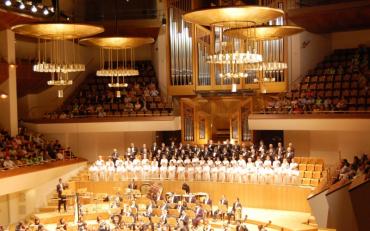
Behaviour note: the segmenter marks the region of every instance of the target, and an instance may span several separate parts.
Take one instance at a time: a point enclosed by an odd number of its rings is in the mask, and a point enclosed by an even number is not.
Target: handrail
[[[139,116],[120,116],[108,115],[110,116],[100,117],[95,116],[87,117],[80,117],[68,119],[32,119],[26,120],[23,122],[30,123],[43,123],[41,124],[50,123],[79,123],[98,122],[115,122],[120,121],[118,122],[133,121],[158,121],[173,120],[173,119],[178,116],[170,115],[159,115],[143,116],[145,115]]]
[[[349,191],[355,190],[355,189],[364,185],[368,183],[369,181],[370,183],[370,178],[367,178],[365,174],[363,175],[362,175],[352,180],[352,184],[350,186]]]
[[[363,114],[370,115],[370,111],[360,110],[355,111],[351,111],[347,110],[348,111],[314,111],[298,113],[293,112],[291,113],[280,112],[274,111],[270,112],[266,111],[259,111],[251,113],[251,114],[264,115],[276,115],[274,114],[283,115],[303,115],[322,114]]]

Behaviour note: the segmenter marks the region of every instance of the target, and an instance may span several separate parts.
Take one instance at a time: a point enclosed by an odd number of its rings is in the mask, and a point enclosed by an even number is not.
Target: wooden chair
[[[323,169],[323,165],[321,164],[315,164],[314,169],[314,171],[322,171]]]
[[[176,227],[177,225],[177,219],[174,217],[171,217],[167,218],[167,224],[171,227]]]
[[[305,171],[304,174],[304,178],[310,178],[311,179],[313,174],[312,171]]]
[[[122,216],[122,220],[125,224],[130,225],[134,224],[134,218],[131,216]]]
[[[162,212],[160,208],[154,208],[152,212],[153,216],[161,216]]]
[[[318,179],[311,179],[310,181],[310,185],[316,187],[319,185],[320,180]]]
[[[301,185],[308,186],[310,185],[310,179],[306,178],[302,178],[301,181]]]
[[[177,218],[181,215],[180,214],[178,210],[173,208],[174,209],[169,209],[168,212],[169,216]]]
[[[302,163],[300,164],[299,165],[299,170],[302,171],[306,171],[307,165],[307,164]]]
[[[320,179],[321,177],[321,173],[323,172],[319,171],[314,171],[312,174],[312,178],[316,179]]]
[[[314,169],[315,165],[313,164],[307,164],[306,167],[306,171],[314,171]]]
[[[157,223],[158,225],[161,221],[161,220],[159,216],[152,216],[151,218],[151,222],[156,225]]]

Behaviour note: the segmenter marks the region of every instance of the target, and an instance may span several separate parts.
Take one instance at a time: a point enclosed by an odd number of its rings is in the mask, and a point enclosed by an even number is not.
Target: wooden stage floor
[[[307,199],[308,195],[312,192],[313,188],[291,185],[256,184],[244,183],[218,182],[192,181],[186,183],[190,186],[191,192],[204,192],[208,193],[213,201],[213,204],[216,205],[223,194],[229,201],[229,203],[233,203],[238,196],[243,206],[255,208],[269,209],[284,210],[302,212],[311,212]],[[118,188],[122,193],[129,183],[129,181],[109,181],[111,182],[101,181],[96,182],[88,181],[74,181],[72,184],[75,189],[86,188],[88,192],[101,193],[115,194]],[[181,188],[184,181],[176,180],[163,180],[161,181],[151,180],[149,181],[136,181],[139,187],[143,184],[146,184],[154,182],[159,182],[163,185],[164,193],[171,192],[183,194]]]

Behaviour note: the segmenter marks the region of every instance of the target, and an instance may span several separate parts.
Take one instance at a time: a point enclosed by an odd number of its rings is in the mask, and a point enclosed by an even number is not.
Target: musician
[[[167,223],[168,213],[169,212],[165,209],[164,211],[163,209],[160,217],[160,223],[163,225]]]
[[[26,230],[26,228],[25,224],[21,221],[20,221],[15,228],[15,231],[22,231]]]
[[[153,209],[157,207],[152,203],[154,202],[150,201],[148,205],[146,207],[146,213],[144,215],[148,217],[151,217],[153,213]]]
[[[228,207],[228,201],[226,197],[225,198],[225,194],[224,196],[223,194],[219,202],[221,205],[226,205],[224,206]]]
[[[208,193],[204,199],[203,203],[211,206],[212,208],[212,200],[210,199]]]
[[[113,208],[117,208],[121,207],[121,203],[123,199],[122,198],[119,192],[117,192],[115,198],[114,196],[113,202],[111,206]]]
[[[132,179],[128,186],[128,188],[132,190],[136,190],[137,188],[137,186],[134,179]]]
[[[34,228],[38,231],[40,231],[44,229],[44,227],[41,223],[39,218],[37,217],[35,217],[34,222],[35,223],[31,226],[36,227]]]
[[[176,206],[176,211],[177,209],[181,217],[182,212],[187,209],[186,208],[182,203],[182,201],[178,201],[178,204]]]
[[[67,224],[64,219],[65,218],[60,218],[58,224],[57,223],[57,228],[55,228],[59,231],[66,231],[67,229]]]
[[[116,162],[119,158],[119,154],[116,148],[113,149],[113,154],[112,152],[111,157],[115,167],[116,167]]]
[[[65,184],[63,182],[61,178],[60,177],[59,182],[56,187],[57,192],[58,196],[58,211],[60,214],[61,206],[62,205],[63,205],[64,211],[67,212],[66,203],[66,197],[67,196],[63,195],[63,191],[67,188]]]
[[[241,205],[240,201],[238,197],[237,200],[233,203],[232,212],[231,210],[232,215],[234,215],[235,220],[240,221],[242,218],[242,203]]]
[[[197,205],[195,209],[195,217],[193,221],[193,226],[197,227],[202,219],[203,219],[204,215],[204,211],[202,207],[199,205]]]
[[[100,216],[97,216],[98,230],[99,231],[108,231],[110,230],[109,226],[106,222],[102,220]]]
[[[182,210],[180,214],[179,220],[183,222],[184,226],[187,227],[189,223],[189,217],[187,215],[185,210]]]
[[[77,223],[78,227],[78,231],[85,231],[89,230],[87,228],[87,224],[84,220],[82,216],[80,216],[78,220],[78,225]]]

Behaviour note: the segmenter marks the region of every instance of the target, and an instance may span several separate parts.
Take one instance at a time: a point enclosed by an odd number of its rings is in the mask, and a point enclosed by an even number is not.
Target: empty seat
[[[313,164],[307,164],[306,169],[308,171],[314,171],[314,169],[315,165]]]
[[[299,164],[299,170],[302,171],[306,171],[307,164],[304,163],[302,164],[303,163]]]
[[[321,164],[315,164],[314,169],[314,171],[320,171],[320,173],[323,169],[323,165]]]
[[[310,186],[317,187],[318,186],[320,181],[318,180],[320,179],[310,179]]]
[[[305,186],[310,186],[311,182],[310,184],[310,179],[306,178],[302,178],[301,180],[301,184]]]
[[[312,178],[313,174],[313,172],[311,171],[305,171],[304,174],[304,178]]]
[[[320,179],[321,177],[321,171],[315,171],[313,172],[312,173],[312,178],[316,179]]]

